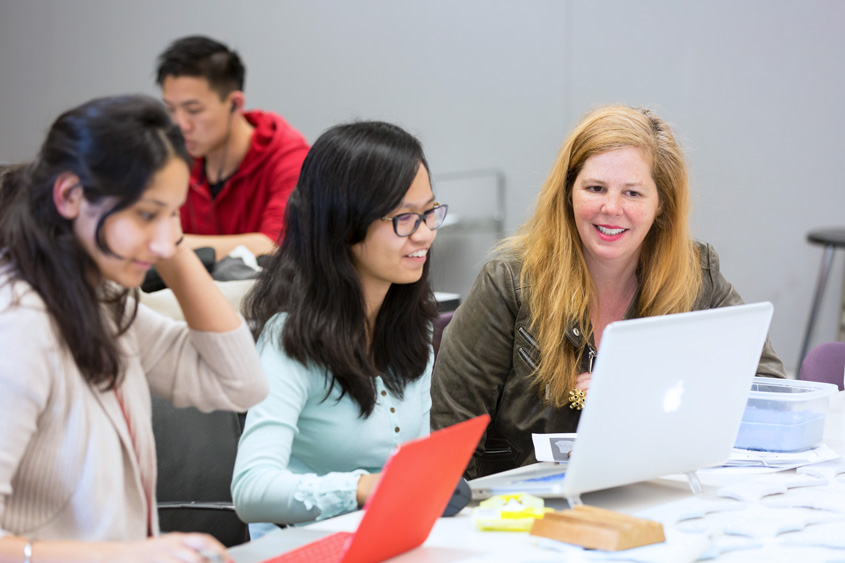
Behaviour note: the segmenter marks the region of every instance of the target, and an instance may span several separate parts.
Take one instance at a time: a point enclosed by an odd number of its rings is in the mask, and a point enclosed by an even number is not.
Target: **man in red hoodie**
[[[303,161],[309,148],[305,138],[277,114],[257,110],[245,111],[244,81],[245,69],[237,53],[217,41],[201,36],[190,36],[174,41],[158,58],[157,78],[165,105],[184,135],[188,151],[195,159],[186,203],[181,209],[181,221],[186,243],[193,248],[213,247],[219,260],[238,245],[245,245],[255,256],[272,253],[284,234],[284,214],[287,201],[296,184]]]

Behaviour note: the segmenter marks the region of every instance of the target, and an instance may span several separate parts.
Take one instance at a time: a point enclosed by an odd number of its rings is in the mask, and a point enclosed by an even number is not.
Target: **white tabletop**
[[[756,499],[743,504],[724,497],[724,486],[739,491],[754,491],[763,483],[807,481],[807,477],[793,470],[763,475],[702,475],[703,493],[694,498],[686,481],[679,475],[582,495],[585,504],[652,517],[688,511],[692,503],[737,503],[743,510],[732,510],[733,522],[745,518],[753,535],[715,534],[712,529],[698,533],[664,522],[667,542],[649,551],[633,551],[613,553],[584,551],[554,542],[546,542],[525,533],[478,531],[473,524],[470,508],[466,508],[455,517],[439,519],[424,545],[391,560],[397,562],[463,562],[467,563],[545,561],[559,560],[574,561],[618,560],[620,555],[639,555],[643,561],[664,561],[671,563],[695,560],[707,548],[721,552],[716,558],[719,562],[774,561],[845,561],[845,503],[841,504],[841,512],[817,511],[833,522],[822,525],[808,526],[805,530],[788,534],[766,533],[753,529],[755,524],[766,525],[770,517],[765,510],[781,515],[788,512],[778,512]],[[360,511],[302,527],[279,530],[248,544],[230,549],[230,553],[237,563],[256,563],[335,531],[354,531],[363,513]],[[833,397],[825,431],[825,442],[839,453],[845,453],[845,393],[841,392]],[[845,484],[834,483],[822,486],[802,487],[802,495],[812,489],[822,497],[845,498]],[[819,536],[822,531],[843,538],[841,549],[806,545],[806,539]],[[547,499],[547,505],[559,509],[567,507],[564,500]],[[552,544],[565,552],[555,551],[546,544]],[[795,514],[807,508],[789,509]]]

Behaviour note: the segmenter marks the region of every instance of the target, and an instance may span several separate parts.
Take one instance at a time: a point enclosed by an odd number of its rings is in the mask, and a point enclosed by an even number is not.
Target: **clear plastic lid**
[[[806,401],[826,397],[838,392],[838,387],[834,384],[810,381],[782,379],[754,376],[749,397],[753,399],[795,401]]]

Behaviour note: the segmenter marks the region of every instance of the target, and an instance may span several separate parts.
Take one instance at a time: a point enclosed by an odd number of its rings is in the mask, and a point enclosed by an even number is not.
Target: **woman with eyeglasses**
[[[299,181],[288,203],[286,236],[277,252],[271,257],[245,303],[246,316],[253,322],[260,355],[271,382],[271,397],[249,411],[236,462],[232,493],[237,512],[245,522],[287,524],[323,519],[357,509],[365,503],[378,478],[379,472],[396,444],[429,434],[430,381],[433,359],[431,332],[437,309],[429,281],[429,251],[448,210],[433,195],[426,161],[419,141],[397,126],[380,122],[361,122],[332,127],[315,142],[304,162]],[[262,534],[261,527],[251,526],[251,534]]]

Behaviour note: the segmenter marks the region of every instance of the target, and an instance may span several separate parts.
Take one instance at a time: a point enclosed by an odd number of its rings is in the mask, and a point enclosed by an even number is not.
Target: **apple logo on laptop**
[[[679,409],[682,401],[682,396],[685,391],[683,381],[679,381],[672,387],[668,390],[664,396],[663,403],[664,412],[674,412]]]

